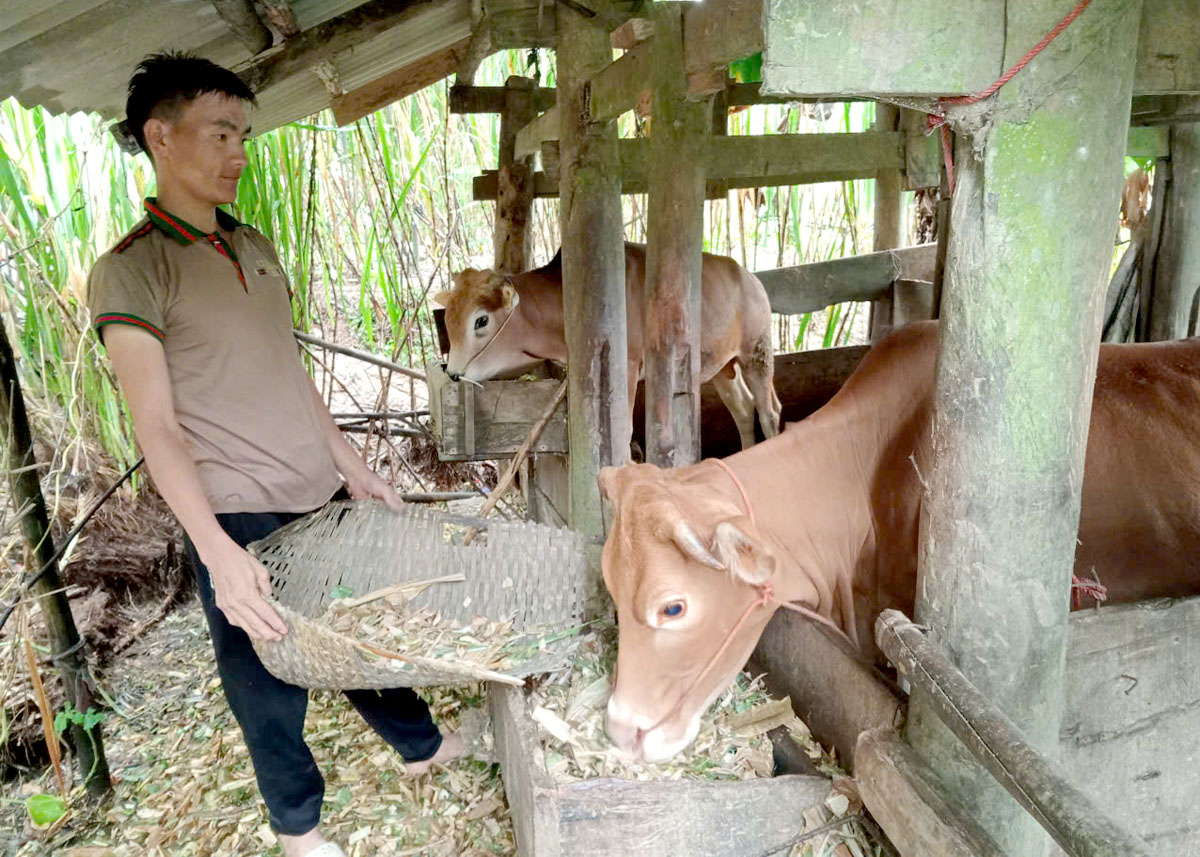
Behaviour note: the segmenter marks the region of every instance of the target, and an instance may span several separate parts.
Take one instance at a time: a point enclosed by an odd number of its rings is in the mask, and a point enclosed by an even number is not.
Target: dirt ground
[[[268,827],[245,746],[223,698],[202,613],[194,596],[144,637],[98,679],[118,708],[103,725],[105,746],[116,789],[109,799],[99,804],[89,801],[78,786],[71,790],[70,810],[51,834],[34,831],[26,819],[24,799],[31,794],[56,792],[52,770],[0,786],[0,853],[6,857],[139,857],[143,855],[277,855],[281,853]],[[327,784],[323,814],[326,830],[354,857],[373,855],[463,855],[514,854],[513,835],[497,767],[471,758],[419,777],[407,775],[401,759],[369,729],[338,693],[313,693],[306,722],[306,735]],[[482,714],[478,687],[455,693],[435,692],[429,697],[440,724],[479,733]]]

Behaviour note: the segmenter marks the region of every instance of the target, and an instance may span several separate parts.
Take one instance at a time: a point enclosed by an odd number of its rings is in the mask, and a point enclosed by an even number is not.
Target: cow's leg
[[[743,379],[741,369],[735,361],[731,361],[712,378],[712,382],[720,398],[732,415],[738,430],[743,450],[748,448],[755,443],[754,422],[754,401],[751,393]]]
[[[753,352],[743,366],[745,381],[751,393],[765,437],[770,438],[779,434],[781,411],[781,405],[773,385],[773,370],[774,356],[769,331],[756,343]]]

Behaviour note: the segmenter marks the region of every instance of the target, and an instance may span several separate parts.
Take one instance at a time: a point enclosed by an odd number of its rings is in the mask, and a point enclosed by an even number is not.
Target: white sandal
[[[346,857],[345,853],[337,844],[330,842],[326,842],[309,852],[304,857]]]

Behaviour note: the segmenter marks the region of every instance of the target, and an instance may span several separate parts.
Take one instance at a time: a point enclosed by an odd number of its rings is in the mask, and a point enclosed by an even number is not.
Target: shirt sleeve
[[[93,327],[103,342],[103,330],[107,325],[120,324],[138,327],[148,332],[161,342],[164,340],[164,289],[156,288],[141,266],[133,260],[114,254],[106,254],[97,261],[90,273],[88,283],[88,301]]]

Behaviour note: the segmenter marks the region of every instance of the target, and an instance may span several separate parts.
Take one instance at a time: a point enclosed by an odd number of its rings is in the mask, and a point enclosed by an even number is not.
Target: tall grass
[[[248,145],[248,161],[234,213],[274,239],[293,282],[295,323],[336,339],[384,353],[401,364],[419,366],[434,356],[437,345],[427,295],[448,286],[453,272],[467,266],[489,266],[492,258],[493,205],[471,200],[471,177],[495,166],[500,118],[489,115],[450,115],[445,81],[341,129],[327,112],[261,135]],[[56,469],[77,473],[94,466],[83,438],[97,443],[122,467],[135,458],[129,419],[95,337],[87,331],[85,276],[93,261],[141,218],[140,199],[154,190],[149,160],[122,154],[98,119],[85,116],[60,117],[0,102],[0,304],[20,359],[28,397],[57,415]],[[706,203],[705,249],[733,255],[752,269],[835,258],[869,250],[872,182],[858,182],[731,192],[726,199]],[[838,105],[828,115],[803,107],[760,106],[730,116],[730,134],[751,134],[865,130],[873,117],[871,104]],[[777,345],[786,350],[846,343],[854,332],[857,309],[836,307],[826,312],[777,320]],[[555,200],[537,200],[533,214],[534,264],[546,262],[558,247],[558,206]],[[493,85],[526,70],[527,54],[511,52],[488,59],[476,82]],[[630,196],[623,201],[627,238],[645,241],[646,198]],[[552,60],[542,53],[543,85],[553,85]],[[635,133],[631,116],[620,123],[625,134]]]

